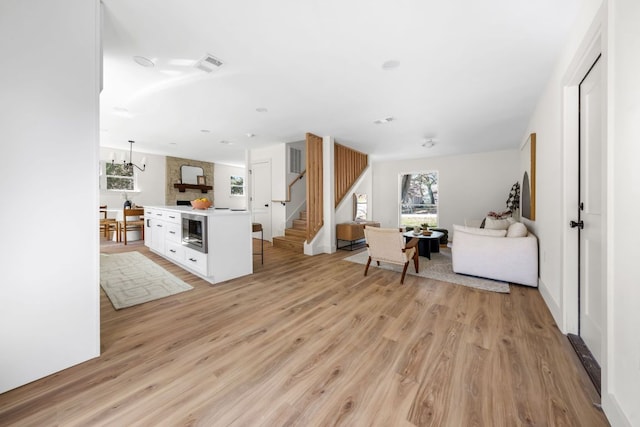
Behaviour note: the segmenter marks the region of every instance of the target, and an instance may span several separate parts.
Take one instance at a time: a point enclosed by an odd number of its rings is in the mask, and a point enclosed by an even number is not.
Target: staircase
[[[300,219],[294,219],[292,222],[292,228],[285,229],[285,236],[277,236],[273,237],[273,246],[288,249],[300,253],[304,253],[304,243],[306,239],[307,228],[306,211],[300,212]]]

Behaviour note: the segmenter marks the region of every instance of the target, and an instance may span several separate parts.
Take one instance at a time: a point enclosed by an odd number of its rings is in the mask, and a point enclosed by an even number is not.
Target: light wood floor
[[[411,276],[400,286],[398,273],[371,268],[368,277],[363,277],[363,266],[340,260],[350,252],[309,257],[266,246],[265,266],[254,256],[255,274],[213,286],[187,273],[138,244],[102,246],[104,252],[138,250],[196,288],[191,291],[116,312],[102,294],[102,355],[98,358],[0,395],[0,425],[67,426],[186,426],[331,426],[601,426],[609,424],[594,403],[600,401],[565,337],[559,333],[537,289],[514,286],[508,296]]]

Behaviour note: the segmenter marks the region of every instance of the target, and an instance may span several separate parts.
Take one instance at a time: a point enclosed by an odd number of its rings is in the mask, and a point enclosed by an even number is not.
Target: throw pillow
[[[523,223],[517,222],[515,222],[509,226],[506,237],[526,237],[528,233],[528,231],[526,227]]]
[[[484,229],[457,225],[454,225],[454,232],[463,232],[465,233],[479,235],[495,237],[506,237],[507,230]],[[455,235],[454,238],[455,240]]]
[[[512,218],[500,219],[496,219],[489,217],[485,217],[485,229],[500,230],[507,230],[511,224],[516,221]]]

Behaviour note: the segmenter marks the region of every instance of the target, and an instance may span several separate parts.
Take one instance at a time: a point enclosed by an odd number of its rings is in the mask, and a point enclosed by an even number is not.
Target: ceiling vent
[[[209,54],[207,54],[195,64],[195,67],[205,72],[210,73],[215,71],[223,65],[223,62],[217,58]]]

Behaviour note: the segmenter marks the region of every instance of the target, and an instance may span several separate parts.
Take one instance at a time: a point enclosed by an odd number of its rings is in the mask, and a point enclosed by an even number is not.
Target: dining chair
[[[122,242],[124,237],[124,244],[127,245],[127,232],[132,231],[139,230],[141,234],[141,239],[144,240],[144,233],[145,229],[144,225],[144,209],[140,208],[136,208],[132,209],[123,209],[123,219],[118,222],[117,230],[118,236],[118,242]]]
[[[371,262],[374,259],[379,267],[380,262],[403,265],[403,269],[400,283],[403,284],[407,269],[410,261],[413,260],[414,266],[417,274],[419,269],[419,256],[416,246],[419,240],[415,237],[406,244],[402,229],[390,228],[369,227],[365,226],[364,231],[367,249],[369,257],[365,269],[364,276],[366,276]]]
[[[99,228],[101,233],[103,233],[105,238],[109,238],[110,231],[117,231],[117,224],[116,219],[107,217],[107,205],[102,205],[98,208],[101,215],[100,222],[100,226]]]

